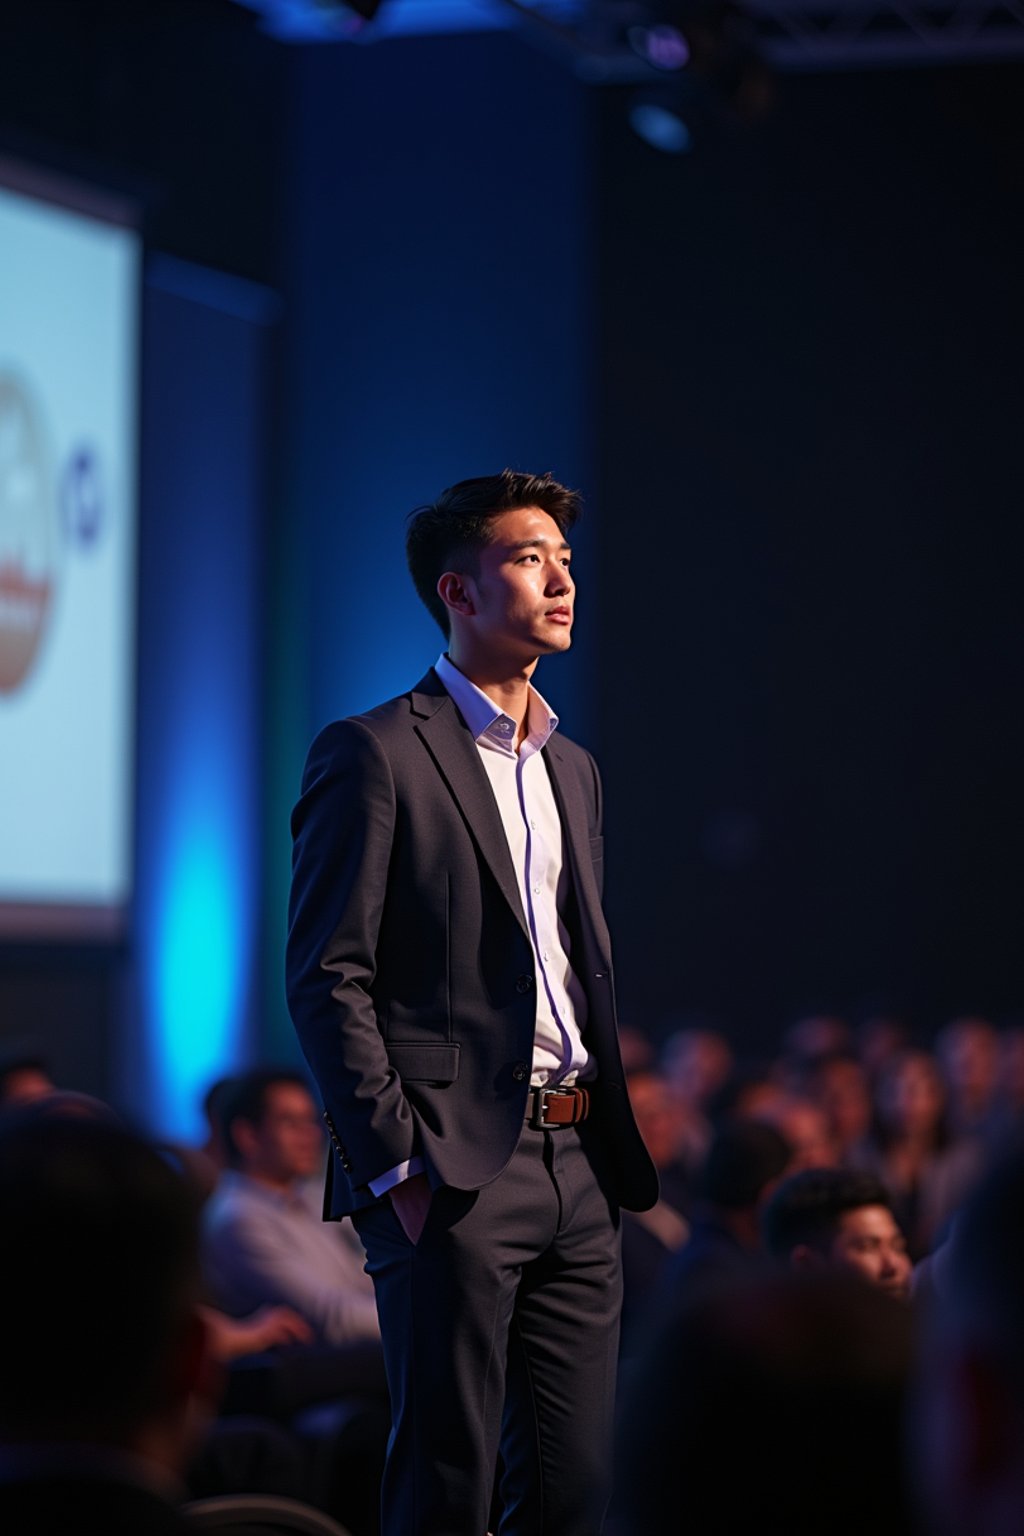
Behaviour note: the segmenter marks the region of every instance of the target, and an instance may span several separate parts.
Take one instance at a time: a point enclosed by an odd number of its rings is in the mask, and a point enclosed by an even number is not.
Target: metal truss
[[[561,55],[581,77],[589,80],[652,82],[662,73],[634,49],[630,33],[673,21],[713,7],[710,0],[598,0],[381,0],[373,19],[363,22],[343,0],[238,0],[262,15],[264,25],[278,36],[306,40],[371,42],[395,35],[514,28],[539,45]],[[1024,0],[732,0],[731,9],[746,26],[750,42],[764,60],[779,70],[822,70],[1024,59]]]

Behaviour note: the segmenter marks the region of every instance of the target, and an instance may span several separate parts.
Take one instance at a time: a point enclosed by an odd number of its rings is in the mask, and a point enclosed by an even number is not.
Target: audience
[[[0,1125],[0,1226],[6,1244],[0,1269],[0,1309],[7,1322],[0,1386],[0,1527],[7,1536],[39,1536],[39,1532],[101,1532],[108,1536],[169,1536],[189,1529],[174,1507],[187,1461],[218,1390],[200,1306],[197,1213],[190,1191],[152,1148],[108,1119],[41,1116],[24,1111],[8,1113]]]
[[[325,1154],[325,1139],[319,1114],[304,1077],[282,1069],[269,1068],[246,1073],[235,1080],[222,1105],[229,1167],[203,1211],[203,1262],[213,1299],[224,1311],[237,1316],[269,1304],[289,1305],[305,1319],[319,1343],[338,1346],[378,1345],[379,1329],[372,1283],[364,1272],[362,1250],[346,1228],[324,1221],[311,1207],[305,1182],[321,1171]]]
[[[864,1164],[879,1174],[891,1194],[895,1213],[914,1261],[926,1255],[977,1177],[982,1161],[978,1145],[951,1136],[946,1115],[946,1093],[936,1061],[926,1050],[908,1050],[892,1060],[878,1084],[877,1127],[872,1145],[865,1151]]]
[[[986,1020],[976,1016],[956,1018],[939,1031],[935,1043],[935,1049],[945,1082],[948,1096],[948,1116],[951,1129],[955,1135],[985,1139],[991,1135],[994,1128],[999,1061],[999,1039],[996,1029]]]
[[[780,1184],[766,1204],[763,1215],[763,1231],[767,1251],[796,1270],[840,1269],[856,1273],[897,1299],[908,1300],[910,1292],[911,1266],[903,1236],[893,1216],[890,1198],[882,1182],[871,1173],[841,1168],[811,1168],[795,1173]]]
[[[684,1247],[667,1261],[663,1273],[664,1290],[675,1297],[694,1292],[756,1265],[761,1254],[760,1215],[763,1204],[791,1163],[791,1148],[775,1128],[751,1120],[727,1123],[715,1135],[698,1184],[689,1240]]]
[[[820,1106],[827,1119],[837,1165],[858,1165],[871,1134],[873,1117],[871,1082],[865,1065],[853,1055],[838,1053],[821,1057],[809,1066],[804,1081],[804,1092]]]
[[[625,1215],[621,1477],[610,1536],[737,1531],[771,1525],[798,1531],[912,1530],[899,1472],[899,1416],[907,1370],[911,1256],[921,1258],[913,1308],[925,1316],[913,1421],[916,1477],[927,1536],[1002,1536],[1024,1525],[1024,1147],[985,1180],[956,1220],[951,1239],[933,1253],[997,1144],[1024,1120],[1024,1032],[957,1018],[937,1036],[935,1056],[887,1029],[852,1039],[842,1022],[824,1015],[793,1027],[776,1062],[735,1070],[725,1040],[709,1029],[680,1030],[665,1046],[663,1075],[638,1034],[628,1079],[639,1125],[662,1176],[662,1198],[651,1213]],[[9,1246],[2,1295],[15,1318],[0,1384],[0,1523],[8,1531],[178,1532],[182,1487],[259,1486],[261,1477],[279,1480],[344,1519],[358,1536],[374,1536],[387,1403],[375,1303],[361,1248],[349,1224],[323,1223],[319,1204],[326,1137],[304,1076],[270,1067],[219,1080],[207,1095],[208,1143],[189,1160],[192,1188],[96,1100],[58,1090],[41,1051],[13,1045],[0,1058],[0,1216]],[[303,1407],[341,1398],[352,1405],[316,1443],[299,1426]],[[256,1405],[274,1424],[211,1418],[226,1381],[229,1412]],[[206,1287],[196,1272],[196,1220]],[[784,1471],[799,1451],[800,1476]]]
[[[643,1315],[650,1297],[655,1293],[666,1258],[681,1248],[689,1236],[690,1228],[684,1213],[690,1204],[686,1177],[678,1160],[679,1144],[679,1103],[665,1079],[653,1071],[641,1070],[628,1073],[629,1092],[638,1127],[661,1179],[661,1196],[653,1208],[644,1212],[622,1211],[622,1253],[624,1292],[622,1327],[623,1349],[627,1349],[638,1321]]]

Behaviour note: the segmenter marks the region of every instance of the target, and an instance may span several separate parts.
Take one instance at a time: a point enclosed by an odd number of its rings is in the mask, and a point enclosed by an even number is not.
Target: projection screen
[[[0,938],[84,939],[115,935],[122,929],[131,896],[134,744],[137,356],[141,241],[128,210],[92,193],[58,184],[23,166],[0,161],[0,909]]]

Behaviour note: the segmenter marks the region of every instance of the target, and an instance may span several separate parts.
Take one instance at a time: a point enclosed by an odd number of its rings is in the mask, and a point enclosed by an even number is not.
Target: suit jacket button
[[[519,976],[516,982],[516,991],[521,994],[524,994],[531,990],[534,984],[533,977],[527,973]]]
[[[527,1081],[530,1075],[530,1069],[528,1064],[524,1062],[516,1062],[512,1068],[512,1077],[517,1082],[522,1082]]]

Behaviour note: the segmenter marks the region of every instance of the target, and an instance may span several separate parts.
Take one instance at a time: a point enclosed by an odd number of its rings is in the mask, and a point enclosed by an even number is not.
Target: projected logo
[[[46,444],[41,411],[22,379],[0,372],[0,694],[14,692],[30,674],[45,634],[55,595],[60,544],[51,460]]]

